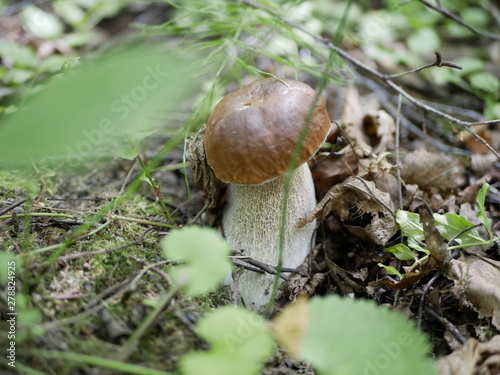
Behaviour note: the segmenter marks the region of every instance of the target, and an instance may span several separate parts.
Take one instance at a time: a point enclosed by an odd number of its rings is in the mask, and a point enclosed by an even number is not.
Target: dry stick
[[[477,28],[471,25],[462,19],[458,16],[443,7],[438,2],[438,5],[433,4],[426,0],[418,0],[422,3],[428,7],[440,13],[446,17],[452,19],[452,20],[468,29],[474,33],[487,38],[496,40],[500,40],[500,35],[491,33]]]
[[[441,316],[435,311],[429,307],[425,305],[425,311],[430,315],[441,323],[445,328],[446,329],[451,332],[460,343],[463,344],[467,341],[466,340],[456,327],[450,322],[445,318]]]
[[[237,257],[241,260],[261,270],[270,274],[277,274],[277,267],[272,266],[261,262],[244,255],[241,253],[232,250],[232,256]],[[297,269],[281,267],[281,272],[298,273]],[[280,277],[288,281],[288,277],[280,274]]]
[[[385,75],[363,63],[350,55],[347,52],[331,43],[328,39],[319,36],[307,30],[298,24],[288,19],[283,17],[276,12],[272,10],[255,3],[250,0],[237,0],[240,2],[256,9],[262,10],[275,17],[291,27],[300,31],[314,39],[317,42],[336,52],[343,58],[361,70],[383,81],[393,89],[407,99],[416,106],[426,111],[437,115],[455,124],[465,130],[482,143],[500,160],[500,154],[484,139],[470,129],[470,126],[484,124],[495,124],[500,122],[500,119],[494,120],[474,122],[464,121],[449,115],[435,108],[425,104],[412,96],[392,81],[390,75]]]
[[[129,255],[129,257],[137,262],[145,265],[146,267],[146,271],[150,269],[151,270],[155,272],[162,277],[163,277],[168,284],[171,285],[171,281],[169,275],[157,267],[157,265],[158,265],[170,262],[169,260],[162,261],[158,263],[154,264],[152,264],[143,259],[136,257],[132,255]]]
[[[386,79],[392,79],[400,77],[406,75],[419,72],[425,69],[427,69],[433,67],[451,67],[460,70],[464,69],[461,66],[452,62],[447,61],[443,61],[440,53],[436,51],[435,54],[435,61],[431,63],[424,66],[413,69],[412,70],[394,74],[386,75],[385,74]]]
[[[27,199],[25,198],[23,199],[21,199],[21,200],[14,203],[4,209],[0,211],[0,216],[5,214],[7,212],[17,207],[25,202],[26,202]]]
[[[422,320],[425,301],[425,299],[430,289],[433,284],[441,274],[439,273],[441,272],[436,272],[436,273],[431,279],[425,286],[423,290],[419,305],[417,319],[417,327],[420,328],[422,327]]]

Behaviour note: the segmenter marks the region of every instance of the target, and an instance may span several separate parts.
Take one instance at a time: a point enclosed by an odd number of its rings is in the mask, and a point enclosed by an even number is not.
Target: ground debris
[[[498,375],[500,372],[500,335],[496,335],[489,342],[480,342],[475,339],[470,339],[459,349],[444,357],[440,358],[437,362],[437,367],[440,375],[474,375],[478,374],[485,375]]]

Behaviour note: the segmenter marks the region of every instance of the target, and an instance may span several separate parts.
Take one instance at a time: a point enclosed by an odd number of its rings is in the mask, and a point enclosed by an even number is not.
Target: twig
[[[472,122],[461,120],[428,105],[415,98],[391,80],[391,76],[383,74],[358,60],[347,53],[347,52],[331,43],[328,39],[319,36],[309,31],[300,25],[282,16],[278,13],[268,8],[255,3],[250,0],[236,0],[253,8],[261,10],[275,17],[290,27],[298,30],[307,35],[317,42],[334,51],[345,60],[353,65],[358,70],[375,77],[385,82],[388,86],[407,99],[411,103],[418,107],[441,117],[453,123],[457,126],[465,130],[482,143],[500,160],[500,154],[484,139],[470,129],[471,126],[483,124],[495,124],[500,123],[500,119],[485,121]]]
[[[266,264],[244,255],[241,253],[232,250],[232,256],[237,257],[237,259],[241,260],[270,274],[276,274],[277,270],[277,267]],[[290,273],[299,273],[298,269],[281,267],[281,272]],[[290,279],[284,275],[280,275],[281,278],[288,281]]]
[[[427,69],[433,67],[449,67],[461,70],[464,69],[459,65],[449,61],[443,61],[440,53],[436,51],[435,54],[435,61],[422,67],[416,68],[412,70],[394,74],[386,75],[386,79],[392,79],[400,77],[405,75],[419,72],[425,69]]]
[[[18,243],[8,234],[10,233],[5,232],[4,234],[13,244],[15,249],[18,254],[23,254],[23,252],[20,247]]]
[[[421,328],[422,327],[422,323],[423,313],[425,303],[425,299],[431,287],[440,275],[440,274],[441,273],[437,272],[436,273],[431,279],[425,286],[423,290],[422,295],[420,298],[417,321],[417,327]]]
[[[145,270],[147,271],[149,269],[155,272],[159,275],[164,278],[168,285],[171,285],[171,281],[169,275],[157,267],[159,265],[171,262],[168,260],[163,261],[153,264],[152,264],[143,259],[136,257],[132,255],[129,255],[129,257],[137,262],[145,265],[146,266]]]
[[[472,229],[479,227],[483,225],[482,223],[479,223],[469,227],[462,230],[456,234],[448,241],[447,248],[449,248],[451,247],[451,243],[457,239],[458,237]]]
[[[441,316],[435,311],[429,307],[427,306],[426,305],[425,310],[426,312],[441,323],[445,328],[446,329],[452,333],[459,342],[461,344],[465,344],[466,340],[456,327],[450,322],[445,318]]]
[[[0,216],[0,219],[7,219],[15,217],[13,216],[20,217],[48,217],[63,218],[67,218],[71,219],[76,220],[74,216],[64,214],[50,213],[45,212],[43,213],[23,213],[8,215],[4,215]]]
[[[442,7],[440,3],[436,5],[426,0],[418,0],[422,3],[428,7],[440,13],[446,17],[451,19],[457,23],[468,29],[474,33],[487,38],[496,40],[500,40],[500,35],[491,33],[477,28],[471,25],[458,16],[446,9],[446,8]]]
[[[7,212],[17,207],[25,202],[28,199],[24,198],[12,204],[4,209],[0,210],[0,216],[5,214]]]

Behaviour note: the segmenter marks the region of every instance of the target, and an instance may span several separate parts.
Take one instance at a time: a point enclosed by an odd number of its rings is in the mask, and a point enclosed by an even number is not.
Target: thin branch
[[[418,0],[422,3],[428,7],[440,13],[446,17],[452,20],[473,32],[474,33],[487,38],[496,40],[500,40],[500,35],[491,33],[477,28],[471,25],[455,14],[446,9],[447,8],[443,8],[439,2],[437,6],[426,0]]]
[[[412,70],[394,74],[386,75],[386,79],[392,79],[400,77],[405,75],[419,72],[425,69],[427,69],[433,67],[449,67],[454,68],[460,70],[464,69],[459,65],[449,61],[443,61],[440,53],[436,51],[435,54],[436,57],[434,62],[418,68],[416,68]]]
[[[3,215],[9,211],[17,207],[26,202],[27,199],[25,198],[22,199],[10,205],[4,209],[0,210],[0,216]]]
[[[463,344],[467,341],[465,339],[458,329],[449,321],[445,318],[441,316],[435,311],[429,307],[425,305],[425,311],[435,319],[439,321],[450,333],[452,333],[460,344]]]
[[[431,279],[425,286],[422,292],[422,294],[420,298],[418,311],[417,320],[417,327],[420,328],[422,327],[423,314],[425,302],[425,299],[429,292],[431,287],[441,274],[437,271],[434,276]]]
[[[277,273],[277,267],[261,262],[249,257],[244,255],[240,252],[232,251],[232,256],[249,264],[263,271],[273,275]],[[290,273],[299,273],[298,269],[281,267],[281,272]],[[285,275],[280,275],[281,278],[288,281],[288,277],[284,276]]]

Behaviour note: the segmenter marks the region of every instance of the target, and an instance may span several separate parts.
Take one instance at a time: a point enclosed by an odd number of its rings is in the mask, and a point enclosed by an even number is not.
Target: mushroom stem
[[[228,202],[222,221],[225,236],[233,249],[264,263],[274,266],[278,266],[281,217],[282,213],[284,189],[284,175],[259,185],[229,185]],[[290,181],[289,198],[286,213],[285,241],[283,255],[283,267],[295,268],[302,264],[311,249],[316,224],[314,220],[301,228],[298,227],[300,219],[307,217],[317,204],[312,176],[307,163],[303,163],[293,173]],[[245,306],[258,311],[263,311],[268,302],[271,295],[274,275],[243,271],[238,280],[238,290]]]

